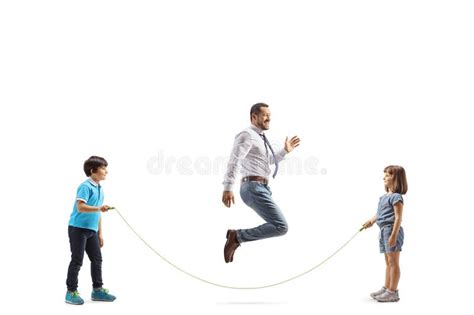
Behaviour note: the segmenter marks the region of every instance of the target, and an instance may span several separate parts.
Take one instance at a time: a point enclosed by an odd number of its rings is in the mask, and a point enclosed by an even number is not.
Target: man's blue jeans
[[[241,229],[237,231],[237,239],[239,243],[257,240],[284,235],[288,230],[288,225],[285,218],[280,209],[275,203],[272,197],[272,193],[269,186],[258,182],[251,181],[247,182],[242,182],[240,189],[240,195],[245,204],[254,210],[266,223],[254,228],[248,229]]]

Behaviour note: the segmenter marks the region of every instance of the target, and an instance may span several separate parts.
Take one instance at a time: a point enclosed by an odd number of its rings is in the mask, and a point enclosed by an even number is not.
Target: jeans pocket
[[[240,193],[242,199],[245,204],[250,207],[253,205],[254,201],[254,195],[256,191],[256,186],[254,182],[248,182],[241,186]]]
[[[251,184],[253,184],[253,185],[252,189],[254,193],[268,193],[269,191],[269,187],[262,183],[256,182],[255,182]]]

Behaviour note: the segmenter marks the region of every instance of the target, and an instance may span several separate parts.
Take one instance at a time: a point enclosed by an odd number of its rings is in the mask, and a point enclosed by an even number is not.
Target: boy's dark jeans
[[[93,288],[101,288],[103,284],[102,281],[102,259],[99,241],[98,237],[98,233],[92,230],[69,226],[68,229],[69,238],[71,253],[71,261],[69,265],[66,284],[68,291],[76,291],[78,286],[78,275],[83,262],[84,252],[86,252],[91,262],[91,273],[93,285]]]

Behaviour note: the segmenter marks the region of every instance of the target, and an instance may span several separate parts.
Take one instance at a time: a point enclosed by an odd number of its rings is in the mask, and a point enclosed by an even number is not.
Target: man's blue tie
[[[262,139],[263,138],[266,148],[269,148],[273,156],[275,164],[275,169],[273,175],[273,177],[274,179],[278,171],[278,162],[275,156],[274,150],[272,148],[267,138],[263,132],[261,135]]]

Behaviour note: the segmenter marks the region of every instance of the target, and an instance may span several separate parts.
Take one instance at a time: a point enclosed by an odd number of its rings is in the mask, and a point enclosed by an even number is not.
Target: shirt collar
[[[96,183],[90,176],[88,179],[91,184],[97,187],[100,187],[100,184]]]
[[[262,130],[256,126],[252,124],[251,124],[250,128],[256,132],[260,135],[263,135],[264,131],[263,133],[263,130]]]

